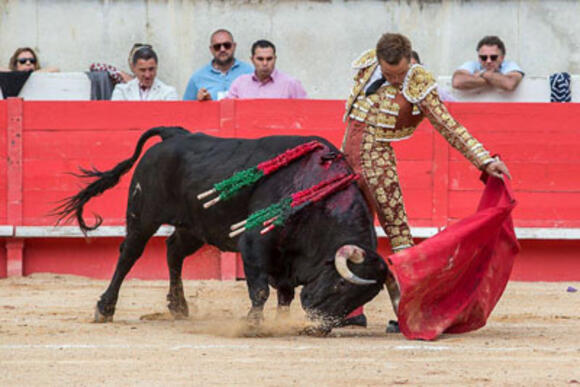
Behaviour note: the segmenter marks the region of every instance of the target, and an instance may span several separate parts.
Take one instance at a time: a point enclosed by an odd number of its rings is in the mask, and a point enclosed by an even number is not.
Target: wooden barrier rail
[[[124,177],[118,186],[92,201],[86,208],[85,214],[98,213],[104,217],[103,227],[89,240],[82,239],[76,226],[53,228],[55,219],[47,215],[58,201],[77,192],[79,188],[79,180],[68,174],[79,166],[107,169],[131,155],[139,135],[148,128],[161,125],[176,125],[218,136],[254,138],[274,134],[320,135],[340,146],[344,129],[341,119],[344,101],[312,100],[226,100],[218,102],[47,102],[10,99],[0,101],[0,269],[0,277],[46,271],[78,274],[96,277],[109,277],[117,257],[117,246],[124,233],[124,215],[129,177]],[[580,114],[580,104],[520,103],[500,104],[453,103],[448,105],[451,113],[491,150],[506,160],[514,177],[513,184],[519,203],[514,213],[516,231],[524,247],[515,269],[513,279],[580,279],[580,260],[575,252],[580,244],[580,153],[577,118]],[[477,171],[424,121],[410,140],[395,144],[402,184],[414,236],[420,239],[431,236],[440,229],[474,211],[482,188]],[[207,247],[185,262],[184,278],[234,278],[243,275],[238,258]],[[163,239],[171,231],[162,228],[146,250],[144,255],[131,274],[142,279],[166,277]],[[381,240],[381,253],[388,253],[387,241]]]

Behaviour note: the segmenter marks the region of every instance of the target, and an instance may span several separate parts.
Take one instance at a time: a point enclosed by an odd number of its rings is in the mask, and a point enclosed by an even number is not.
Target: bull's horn
[[[338,249],[335,255],[335,260],[334,260],[336,269],[341,276],[346,280],[357,285],[367,285],[377,283],[373,280],[363,279],[355,275],[348,267],[347,260],[349,260],[355,263],[362,263],[364,260],[364,250],[354,245],[344,245]]]

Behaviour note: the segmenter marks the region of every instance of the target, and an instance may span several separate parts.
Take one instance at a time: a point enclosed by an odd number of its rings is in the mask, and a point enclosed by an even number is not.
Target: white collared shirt
[[[144,90],[141,89],[138,79],[136,78],[124,84],[117,84],[114,89],[111,100],[140,101],[162,101],[179,100],[176,89],[173,87],[165,84],[156,78],[155,79],[151,88]]]

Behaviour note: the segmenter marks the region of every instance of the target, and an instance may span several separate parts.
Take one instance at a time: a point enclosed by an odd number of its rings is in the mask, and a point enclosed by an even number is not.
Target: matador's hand
[[[511,179],[511,176],[507,167],[499,158],[495,158],[493,162],[490,163],[485,166],[485,172],[490,175],[495,177],[502,178],[502,175],[506,175],[507,177]]]

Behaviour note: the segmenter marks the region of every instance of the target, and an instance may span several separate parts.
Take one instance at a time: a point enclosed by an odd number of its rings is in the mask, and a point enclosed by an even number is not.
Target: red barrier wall
[[[58,201],[77,192],[80,182],[68,173],[80,166],[108,169],[132,154],[136,141],[145,129],[160,125],[176,125],[222,137],[257,137],[274,134],[320,135],[340,146],[344,129],[341,119],[344,101],[310,100],[228,100],[217,102],[24,102],[18,99],[8,99],[0,103],[0,225],[25,226],[52,226],[56,219],[47,215]],[[580,142],[576,119],[580,114],[580,106],[576,104],[495,104],[451,103],[449,108],[453,115],[491,150],[502,155],[514,175],[513,185],[519,204],[513,214],[516,227],[580,228],[580,155]],[[424,121],[411,139],[394,145],[398,157],[402,184],[411,223],[415,227],[442,227],[473,212],[482,190],[477,171]],[[116,261],[120,238],[93,238],[89,240],[74,238],[0,238],[0,277],[44,271],[70,273],[98,277],[110,277]],[[512,278],[536,280],[580,279],[580,261],[575,255],[579,241],[539,241],[522,243],[524,248],[516,264]],[[208,247],[186,261],[184,278],[230,278],[241,275],[240,267],[214,249]],[[86,208],[85,214],[98,213],[104,217],[104,225],[123,225],[129,176],[125,176],[118,186],[92,201]],[[130,275],[141,278],[166,278],[163,238],[155,238]],[[386,254],[387,247],[383,240],[381,251]],[[550,269],[539,270],[542,265]]]

